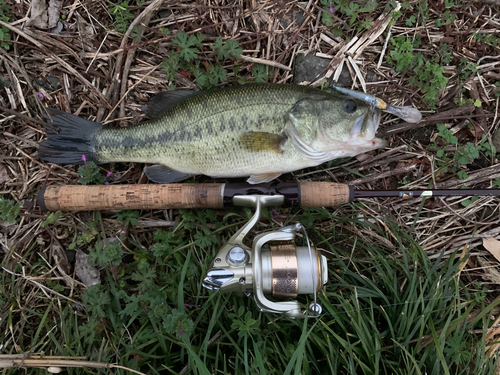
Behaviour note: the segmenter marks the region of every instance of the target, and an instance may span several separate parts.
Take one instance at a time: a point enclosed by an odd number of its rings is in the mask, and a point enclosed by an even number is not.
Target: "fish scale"
[[[381,147],[385,143],[374,136],[380,120],[380,110],[348,95],[328,92],[313,88],[295,85],[253,84],[203,92],[164,92],[165,100],[156,102],[160,115],[156,118],[137,125],[123,128],[109,128],[63,112],[51,110],[52,124],[59,128],[59,133],[48,133],[48,140],[40,145],[39,155],[42,159],[59,163],[76,163],[78,154],[88,154],[88,159],[98,163],[119,162],[139,162],[161,164],[178,173],[175,177],[202,174],[214,177],[228,177],[251,176],[250,182],[264,182],[276,177],[280,174],[317,165],[334,158],[354,155]],[[172,176],[163,178],[152,178],[158,182],[167,182]],[[75,139],[72,143],[69,134]]]
[[[238,90],[237,97],[232,89],[216,91],[209,96],[197,96],[174,108],[160,118],[134,127],[115,129],[103,129],[96,138],[96,151],[101,162],[121,161],[125,160],[140,162],[146,160],[152,163],[160,163],[188,173],[197,174],[209,169],[213,175],[222,175],[235,168],[238,174],[249,173],[253,169],[260,171],[268,171],[270,166],[288,164],[293,153],[257,153],[243,148],[239,139],[242,134],[250,131],[277,134],[282,133],[286,124],[285,116],[293,106],[309,90],[283,90],[283,86],[271,86],[264,93],[259,86],[250,86]]]

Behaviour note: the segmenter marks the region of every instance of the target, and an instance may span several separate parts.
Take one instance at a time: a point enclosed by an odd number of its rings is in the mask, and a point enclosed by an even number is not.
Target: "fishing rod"
[[[276,204],[286,207],[331,207],[349,203],[360,198],[396,197],[405,198],[431,197],[442,196],[500,196],[500,189],[434,189],[412,190],[357,190],[352,186],[345,184],[326,182],[312,182],[286,183],[273,181],[268,183],[253,185],[246,183],[157,184],[117,185],[107,185],[85,186],[78,185],[48,186],[41,189],[37,198],[37,203],[44,210],[55,211],[110,210],[175,208],[179,209],[192,208],[226,208],[235,206],[234,196],[258,195],[282,196],[282,203]]]
[[[325,207],[342,205],[359,198],[392,197],[412,198],[416,197],[481,195],[500,195],[500,189],[385,190],[357,190],[350,185],[326,182],[311,182],[289,183],[271,182],[265,184],[253,185],[244,183],[117,185],[89,186],[46,186],[39,192],[37,201],[42,210],[61,211],[128,209],[197,208],[221,208],[237,206],[256,208],[253,217],[221,247],[208,269],[203,280],[203,286],[211,291],[224,292],[235,292],[241,295],[253,296],[258,307],[264,312],[281,313],[291,318],[319,317],[323,308],[317,303],[317,295],[328,281],[328,269],[327,260],[310,241],[305,227],[298,223],[276,230],[257,234],[249,247],[245,239],[261,218],[263,207],[285,206],[292,207]],[[313,302],[306,307],[296,300],[289,300],[303,294],[313,294]]]

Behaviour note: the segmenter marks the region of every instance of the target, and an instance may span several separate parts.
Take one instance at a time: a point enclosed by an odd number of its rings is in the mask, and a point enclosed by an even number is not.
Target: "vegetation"
[[[21,206],[21,202],[17,202],[7,199],[0,195],[0,219],[6,221],[10,223],[14,223],[17,219],[20,211]]]
[[[172,40],[174,49],[169,52],[169,56],[163,60],[162,70],[166,72],[167,78],[171,81],[175,81],[176,73],[180,72],[183,76],[188,77],[192,76],[197,84],[203,89],[209,89],[227,81],[227,71],[222,64],[226,61],[241,56],[242,50],[236,40],[230,39],[224,41],[222,38],[217,38],[211,46],[211,52],[216,58],[215,64],[210,64],[198,58],[204,47],[203,42],[206,36],[202,34],[189,35],[181,30]],[[266,82],[268,78],[265,66],[256,63],[251,72],[255,82]],[[236,67],[232,69],[234,77],[233,82],[240,84],[247,82],[246,78],[238,77],[239,69]],[[169,34],[171,31],[162,30]]]
[[[357,239],[347,232],[338,232],[336,227],[311,233],[317,244],[327,251],[331,265],[330,280],[320,300],[325,312],[319,319],[293,320],[259,312],[252,298],[244,298],[229,294],[211,293],[201,288],[201,279],[226,232],[236,230],[247,218],[243,211],[218,220],[214,211],[184,211],[174,231],[158,230],[150,240],[149,248],[133,241],[134,235],[126,243],[116,240],[105,245],[100,241],[88,248],[91,263],[98,266],[106,282],[88,288],[81,294],[81,306],[61,294],[43,308],[30,311],[30,321],[13,327],[13,336],[22,352],[56,350],[59,356],[82,356],[91,361],[114,362],[143,373],[163,374],[185,371],[186,366],[194,373],[206,374],[218,370],[225,373],[350,373],[373,374],[377,368],[380,373],[461,373],[490,374],[495,368],[495,357],[488,354],[484,330],[495,304],[487,304],[487,293],[480,287],[465,287],[458,276],[465,260],[441,255],[432,262],[410,235],[389,220],[384,220],[390,231],[381,226],[358,220],[353,227],[375,233],[390,242],[392,247],[384,248]],[[1,320],[18,321],[21,313],[17,301],[21,280],[4,273],[0,298],[9,308],[2,310]],[[306,216],[318,223],[323,221],[348,222],[345,218],[332,217],[326,210],[309,210]],[[50,288],[64,293],[65,287],[60,281],[51,283]],[[48,266],[41,263],[32,265],[29,271],[44,270]],[[211,240],[201,243],[196,239],[201,230]],[[216,228],[208,229],[207,225],[216,222]],[[69,368],[68,373],[80,373]]]
[[[347,160],[335,160],[318,167],[281,176],[280,181],[314,180],[350,183],[360,189],[500,187],[500,181],[494,132],[498,128],[499,66],[490,56],[499,56],[498,12],[487,13],[480,1],[446,0],[401,1],[401,9],[395,1],[322,0],[305,9],[307,2],[258,1],[253,9],[245,2],[162,2],[147,24],[141,24],[124,40],[132,21],[152,2],[134,1],[82,2],[61,10],[62,35],[32,31],[22,20],[31,14],[26,4],[0,0],[0,20],[14,24],[13,30],[0,27],[0,145],[0,247],[3,253],[0,289],[1,355],[40,354],[42,359],[65,356],[85,362],[82,368],[63,366],[66,373],[167,374],[493,374],[497,372],[498,330],[498,255],[483,246],[484,238],[498,238],[498,201],[491,197],[359,200],[339,208],[269,208],[247,240],[260,233],[300,221],[329,261],[329,281],[319,297],[324,313],[317,319],[294,320],[260,311],[252,298],[211,292],[201,287],[202,279],[219,248],[253,215],[249,208],[210,210],[131,210],[100,212],[42,212],[32,205],[39,190],[45,185],[143,184],[143,165],[117,162],[102,169],[82,155],[84,165],[76,167],[43,164],[36,156],[36,146],[43,138],[40,110],[45,106],[64,109],[110,126],[124,126],[140,121],[142,107],[155,92],[171,89],[207,89],[250,82],[291,83],[298,73],[289,69],[298,53],[333,55],[356,37],[369,36],[382,12],[391,12],[389,27],[356,58],[368,92],[397,105],[414,106],[424,111],[425,125],[414,129],[385,116],[379,130],[388,141],[388,148]],[[79,272],[96,273],[101,283],[90,286],[83,284]],[[29,374],[47,374],[47,370],[21,363]],[[209,177],[197,176],[189,182],[213,182]],[[300,296],[299,301],[307,306],[310,296]],[[376,74],[376,83],[368,81],[368,72]],[[18,374],[19,369],[4,369],[5,374]],[[353,68],[344,55],[344,68]],[[358,78],[353,88],[361,91]],[[333,83],[323,80],[322,89]],[[391,26],[391,36],[383,46]]]
[[[7,27],[3,26],[0,29],[0,47],[9,51],[11,43],[10,44],[11,36],[10,31]],[[0,20],[4,22],[9,22],[10,18],[10,4],[4,0],[0,0]]]

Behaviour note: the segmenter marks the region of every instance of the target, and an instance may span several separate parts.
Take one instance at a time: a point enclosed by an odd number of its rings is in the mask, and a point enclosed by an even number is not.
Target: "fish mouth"
[[[376,108],[368,108],[367,111],[356,119],[350,133],[351,137],[350,143],[354,144],[363,143],[374,139],[375,135],[380,123],[381,116],[381,112]]]

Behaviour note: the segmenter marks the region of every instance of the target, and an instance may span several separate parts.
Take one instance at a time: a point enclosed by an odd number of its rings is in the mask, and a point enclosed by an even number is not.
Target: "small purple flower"
[[[273,217],[277,217],[279,214],[277,210],[275,209],[273,209],[272,208],[271,213]]]
[[[106,174],[106,178],[108,178],[112,176],[112,174],[113,173],[109,172]]]
[[[109,185],[109,182],[107,181],[106,180],[105,185]]]
[[[85,164],[86,162],[86,158],[84,154],[82,154],[82,159],[84,162]]]
[[[40,99],[44,99],[45,97],[43,93],[40,92],[37,94]]]
[[[184,330],[182,329],[180,329],[180,334],[183,334],[184,332]]]
[[[333,7],[331,2],[330,4],[330,13],[333,14],[334,12]]]

